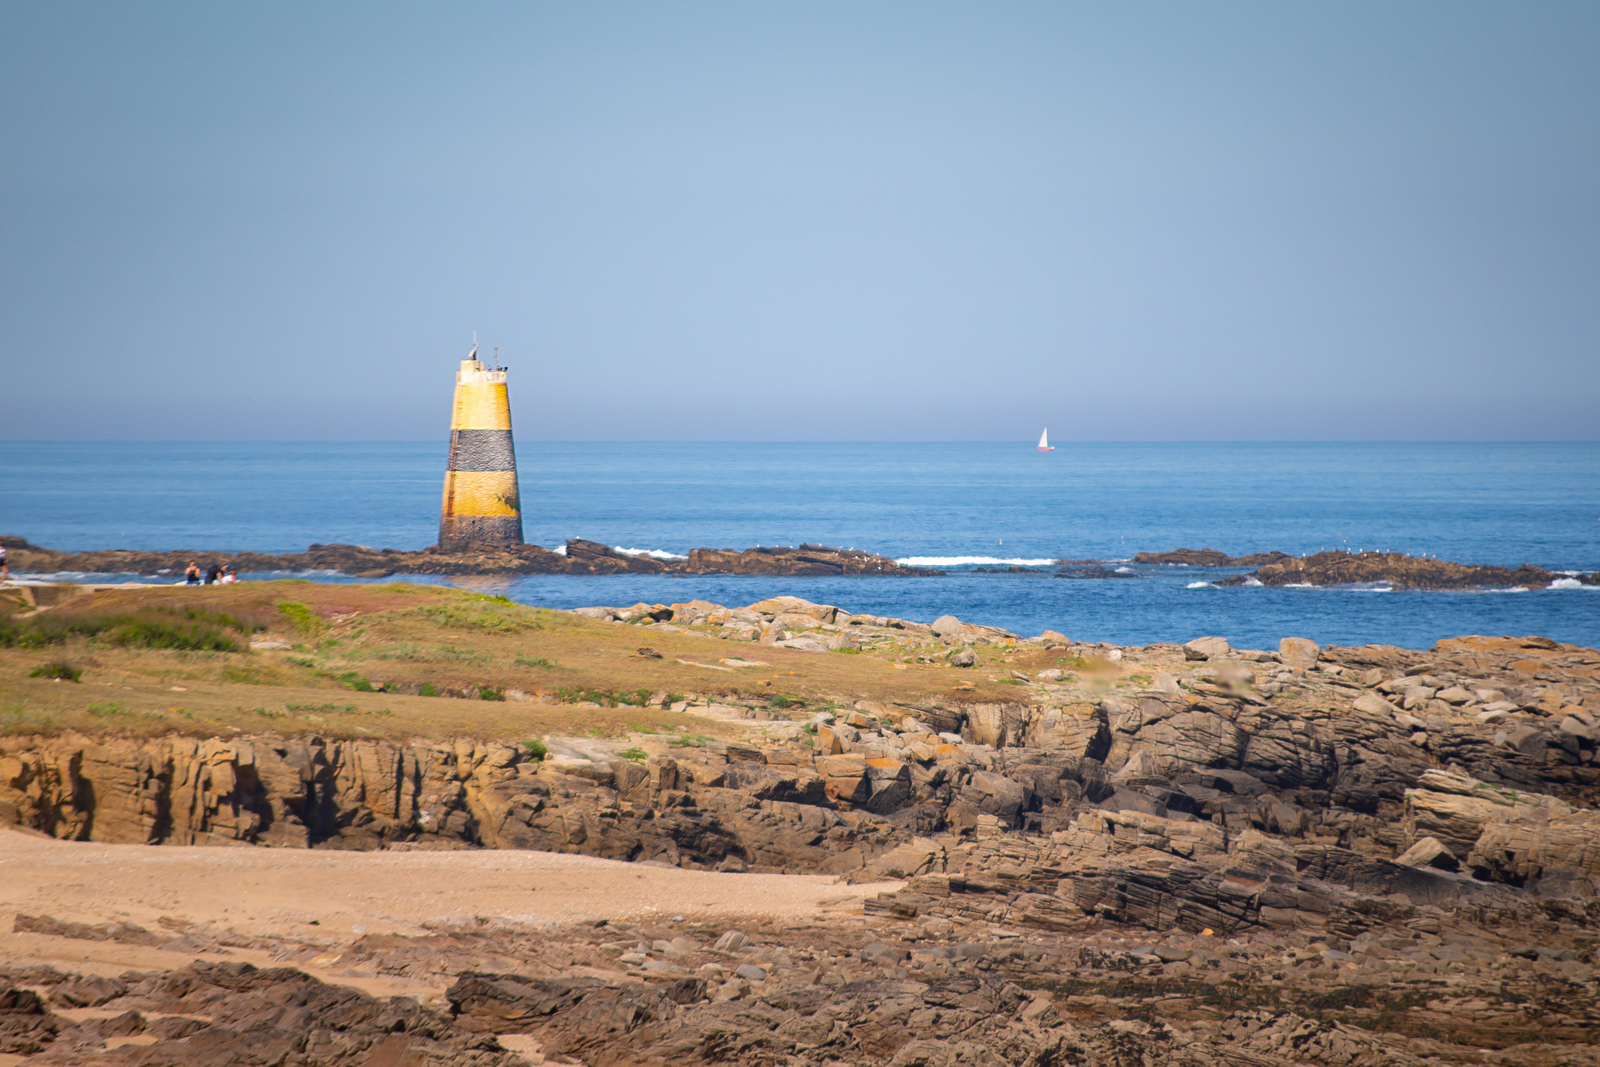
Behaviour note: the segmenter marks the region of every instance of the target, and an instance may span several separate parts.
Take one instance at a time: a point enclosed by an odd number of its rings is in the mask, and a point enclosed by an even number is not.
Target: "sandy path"
[[[29,834],[0,831],[0,923],[19,911],[78,922],[124,921],[155,929],[162,916],[253,935],[347,937],[361,933],[420,933],[424,924],[472,922],[474,917],[529,924],[681,914],[691,918],[766,917],[800,919],[855,912],[863,897],[894,887],[897,883],[847,886],[834,877],[712,873],[531,851],[355,852],[206,847],[123,845],[59,841]]]

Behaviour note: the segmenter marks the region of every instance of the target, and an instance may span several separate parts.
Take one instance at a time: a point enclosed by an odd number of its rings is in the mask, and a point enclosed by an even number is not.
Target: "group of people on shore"
[[[238,580],[234,566],[214,563],[202,574],[196,562],[191,560],[188,564],[184,576],[186,585],[211,584],[230,584]]]

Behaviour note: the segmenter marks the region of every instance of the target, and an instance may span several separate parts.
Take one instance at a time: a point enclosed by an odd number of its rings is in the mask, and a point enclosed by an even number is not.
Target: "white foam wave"
[[[1316,586],[1312,583],[1287,583],[1283,588],[1316,588]]]
[[[1187,584],[1186,588],[1190,589],[1209,588],[1215,588],[1212,582],[1204,581],[1196,581]]]
[[[1583,584],[1577,577],[1565,577],[1551,582],[1548,588],[1564,590],[1578,590],[1587,589],[1600,591],[1600,585],[1595,586]]]
[[[1132,568],[1125,566],[1118,566],[1115,570],[1116,573],[1133,573]]]
[[[1511,594],[1518,593],[1525,593],[1529,591],[1527,587],[1521,586],[1516,587],[1498,588],[1493,588],[1486,590],[1486,592],[1493,593]]]
[[[1247,576],[1244,580],[1243,585],[1253,587],[1260,587],[1264,585],[1261,581],[1253,576]]]
[[[614,550],[620,554],[631,557],[648,557],[660,560],[681,560],[689,558],[680,554],[676,554],[662,550],[647,550],[614,546]]]
[[[553,553],[558,555],[565,556],[567,553],[565,543],[551,550]]]
[[[986,566],[1049,566],[1057,563],[1056,559],[1012,558],[1003,558],[984,556],[914,556],[898,559],[894,561],[903,566],[931,567]]]

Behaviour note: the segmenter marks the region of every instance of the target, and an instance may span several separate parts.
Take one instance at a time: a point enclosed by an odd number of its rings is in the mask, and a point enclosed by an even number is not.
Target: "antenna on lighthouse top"
[[[473,339],[472,348],[469,354],[468,360],[476,360],[477,358],[478,340],[475,331],[473,331]]]
[[[494,362],[496,369],[500,369],[499,348],[497,345],[494,349]]]

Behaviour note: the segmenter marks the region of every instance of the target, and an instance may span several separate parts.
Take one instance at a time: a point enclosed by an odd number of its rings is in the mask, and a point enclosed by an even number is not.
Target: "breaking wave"
[[[1195,581],[1187,584],[1186,588],[1190,589],[1209,588],[1216,588],[1212,582],[1203,581]]]
[[[614,550],[620,554],[631,557],[647,557],[662,560],[683,560],[689,558],[685,555],[672,553],[662,550],[647,550],[632,548],[624,548],[620,546],[614,546]]]
[[[1260,587],[1264,585],[1260,580],[1251,575],[1244,578],[1243,585],[1249,587]]]
[[[1548,588],[1553,590],[1557,589],[1564,590],[1591,589],[1600,590],[1600,586],[1587,586],[1575,577],[1564,577],[1551,582]]]
[[[1003,558],[983,556],[914,556],[897,559],[895,562],[903,566],[930,567],[985,566],[1050,566],[1058,562],[1054,559],[1012,558]]]

